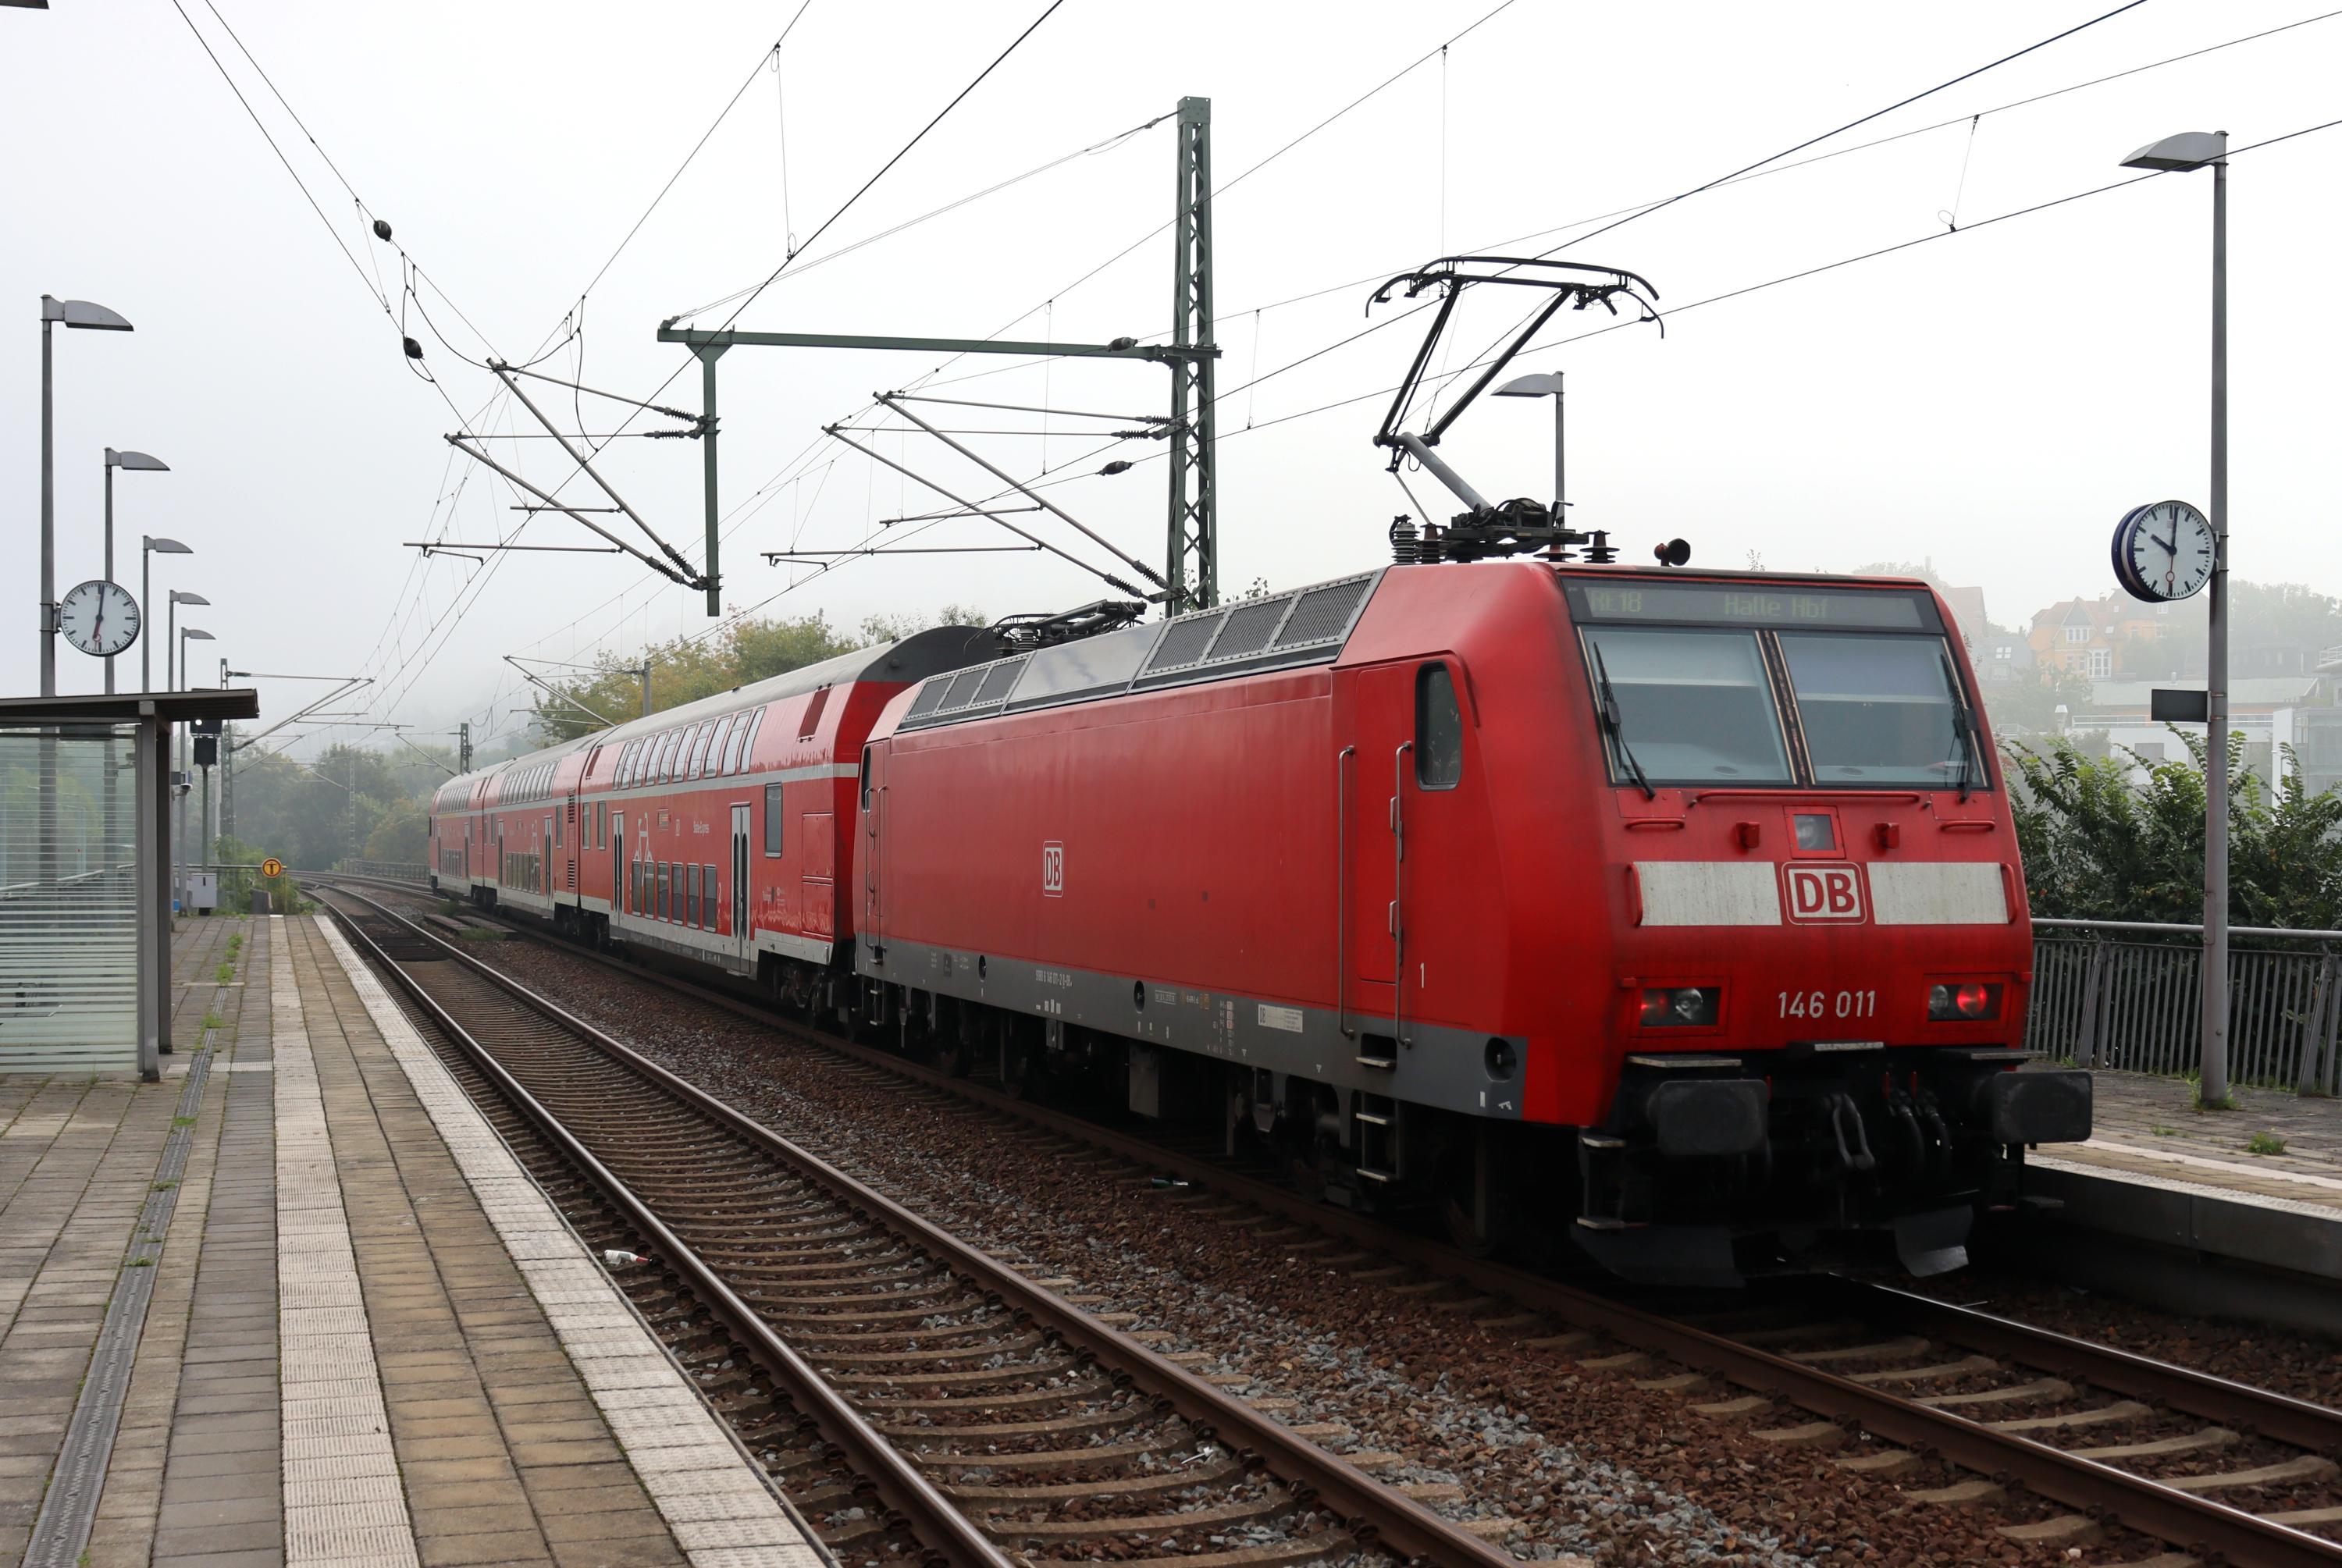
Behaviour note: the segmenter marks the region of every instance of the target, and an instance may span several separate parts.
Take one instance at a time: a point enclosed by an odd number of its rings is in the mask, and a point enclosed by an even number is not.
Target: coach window
[[[1426,790],[1446,790],[1457,787],[1463,774],[1463,724],[1451,674],[1446,664],[1432,663],[1419,667],[1416,683],[1415,761],[1417,787]]]
[[[746,724],[746,717],[745,712],[726,716],[718,723],[714,738],[710,744],[705,768],[705,776],[715,777],[724,774],[725,754],[733,734]]]
[[[768,857],[780,857],[784,852],[784,825],[785,822],[784,786],[775,782],[765,786],[764,854]]]
[[[726,741],[720,772],[726,776],[737,774],[745,744],[753,718],[753,714],[743,714]]]
[[[695,927],[699,924],[700,906],[700,867],[695,864],[684,867],[686,894],[685,924]]]
[[[553,846],[556,848],[562,847],[565,843],[565,820],[567,815],[565,806],[563,811],[556,812],[554,815]]]
[[[738,772],[746,773],[753,765],[753,757],[761,732],[761,723],[766,710],[759,708],[752,715],[747,740],[742,750]]]
[[[662,784],[672,782],[674,774],[674,759],[681,736],[679,731],[668,731],[661,736],[660,753],[654,781]]]
[[[694,733],[686,777],[696,779],[703,776],[706,752],[715,729],[714,723],[704,724]]]
[[[703,865],[704,927],[710,931],[720,930],[720,909],[718,867],[714,864]]]

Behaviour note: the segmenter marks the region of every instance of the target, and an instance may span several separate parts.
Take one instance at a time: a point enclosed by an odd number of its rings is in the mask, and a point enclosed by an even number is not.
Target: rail
[[[347,896],[499,989],[690,1108],[763,1148],[837,1199],[938,1259],[985,1293],[1186,1419],[1193,1426],[1288,1482],[1371,1542],[1406,1557],[1462,1568],[1508,1568],[1515,1559],[1276,1421],[1082,1311],[980,1249],[970,1245],[482,962],[365,895],[344,889]],[[629,1219],[656,1240],[661,1256],[688,1270],[695,1291],[718,1304],[730,1327],[771,1357],[800,1404],[930,1542],[940,1543],[956,1562],[997,1562],[997,1549],[956,1509],[947,1520],[932,1512],[931,1488],[916,1466],[882,1440],[719,1276],[634,1195],[398,965],[383,961],[380,966],[421,1003],[525,1114],[619,1200]],[[361,930],[347,911],[334,910],[346,930]]]
[[[2089,1067],[2177,1075],[2194,1069],[2199,1050],[2201,949],[2201,925],[2160,923],[2036,919],[2035,964],[2027,1043],[2038,1051]],[[2301,943],[2301,948],[2231,947],[2228,1032],[2230,1071],[2235,1082],[2325,1095],[2342,1094],[2342,931],[2235,926],[2231,934],[2249,940]]]
[[[2199,1553],[2255,1564],[2332,1564],[2342,1561],[2342,1548],[2271,1519],[1927,1403],[1655,1311],[1455,1249],[1186,1153],[916,1064],[893,1053],[803,1030],[747,999],[556,941],[531,924],[512,927],[603,965],[792,1033],[803,1032],[829,1050],[1224,1194],[1401,1262],[1752,1390],[1759,1390],[1831,1420],[1854,1423],[1878,1438],[1988,1477],[2009,1476],[2040,1496]],[[1813,1316],[1840,1307],[1989,1350],[2022,1364],[2050,1370],[2326,1454],[2342,1451],[2342,1417],[2324,1407],[1900,1291],[1845,1280],[1817,1281]]]

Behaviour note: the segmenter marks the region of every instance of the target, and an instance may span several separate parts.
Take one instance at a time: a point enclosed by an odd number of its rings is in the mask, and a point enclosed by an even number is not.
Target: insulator
[[[1407,514],[1398,514],[1391,524],[1388,534],[1394,563],[1402,564],[1414,564],[1419,559],[1418,549],[1419,531]]]

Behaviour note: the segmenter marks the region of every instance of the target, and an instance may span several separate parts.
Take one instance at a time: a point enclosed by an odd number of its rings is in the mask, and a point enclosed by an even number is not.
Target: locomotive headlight
[[[1715,1025],[1720,1012],[1720,987],[1649,987],[1642,991],[1639,1024],[1643,1027],[1680,1027]]]
[[[1927,1017],[1933,1022],[1961,1022],[1990,1020],[1999,1016],[2003,988],[1998,983],[1972,981],[1931,984],[1927,998]]]

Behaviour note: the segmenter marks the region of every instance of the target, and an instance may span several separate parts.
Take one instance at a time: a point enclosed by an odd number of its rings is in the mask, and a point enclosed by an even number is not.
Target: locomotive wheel
[[[1022,1100],[1033,1097],[1037,1074],[1036,1054],[1029,1045],[1016,1040],[1004,1040],[1001,1048],[1001,1085],[1004,1093],[1015,1099]]]
[[[947,1030],[937,1033],[930,1051],[930,1059],[936,1069],[954,1078],[964,1078],[969,1074],[969,1048],[958,1030]]]

